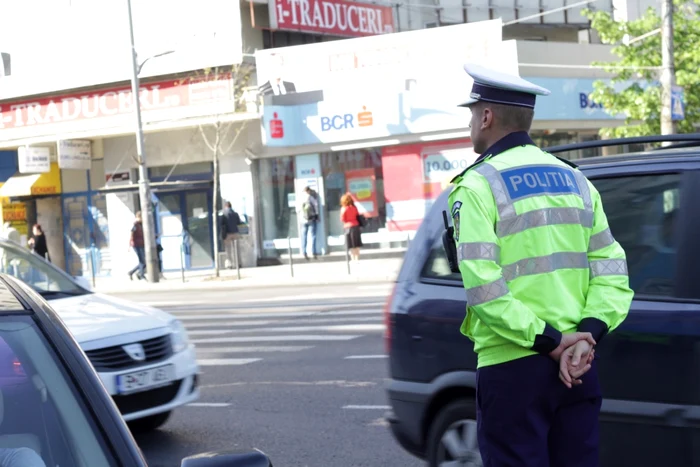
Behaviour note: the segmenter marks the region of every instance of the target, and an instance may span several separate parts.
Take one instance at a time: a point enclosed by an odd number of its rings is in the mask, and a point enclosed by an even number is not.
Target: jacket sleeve
[[[561,333],[541,319],[525,305],[512,295],[502,274],[499,255],[500,249],[499,240],[495,232],[495,225],[497,218],[496,210],[492,198],[485,203],[470,187],[458,186],[450,196],[450,208],[455,229],[459,267],[467,295],[468,310],[476,315],[480,321],[498,335],[516,344],[546,355],[555,349],[561,341]]]
[[[599,193],[591,184],[591,193],[594,212],[593,226],[587,252],[590,270],[590,279],[586,302],[578,330],[584,332],[590,332],[597,343],[609,332],[618,327],[625,319],[629,311],[634,293],[629,286],[629,279],[625,252],[621,246],[614,238],[610,230]]]

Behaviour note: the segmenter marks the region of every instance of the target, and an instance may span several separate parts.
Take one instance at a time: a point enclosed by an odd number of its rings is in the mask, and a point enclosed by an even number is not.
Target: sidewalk
[[[310,285],[321,285],[389,282],[395,280],[404,258],[363,259],[357,264],[351,264],[349,275],[346,262],[321,262],[305,261],[293,264],[293,278],[290,265],[263,266],[252,268],[240,268],[240,281],[236,270],[222,269],[219,278],[214,277],[214,270],[185,272],[185,280],[184,284],[180,272],[165,273],[165,278],[156,283],[135,280],[131,282],[126,274],[122,277],[96,278],[95,291],[103,293],[123,293],[145,291],[191,290],[229,289],[240,288],[259,288],[279,286]]]

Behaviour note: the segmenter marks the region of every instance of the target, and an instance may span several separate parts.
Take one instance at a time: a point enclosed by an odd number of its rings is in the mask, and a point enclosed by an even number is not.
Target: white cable
[[[587,69],[592,69],[601,70],[606,67],[613,67],[617,69],[642,70],[660,70],[661,66],[654,67],[650,66],[616,66],[615,64],[595,65],[573,65],[551,64],[520,63],[517,65],[524,67],[560,68]]]

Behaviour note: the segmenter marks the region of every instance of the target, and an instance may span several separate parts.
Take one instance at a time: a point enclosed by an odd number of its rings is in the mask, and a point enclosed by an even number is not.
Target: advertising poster
[[[375,170],[371,168],[369,169],[357,169],[346,172],[346,190],[351,194],[359,213],[369,217],[376,217],[378,213],[376,183],[376,179]]]
[[[518,73],[516,41],[502,41],[502,21],[498,19],[443,27],[255,51],[259,91],[264,103],[262,123],[264,145],[275,147],[284,147],[348,141],[467,128],[470,111],[457,105],[468,99],[473,81],[464,70],[463,65],[468,62],[484,64],[503,72]],[[443,44],[460,44],[446,48]]]
[[[474,162],[478,156],[473,152],[470,139],[466,138],[462,140],[445,142],[425,143],[384,148],[383,153],[384,194],[386,199],[387,219],[387,230],[392,231],[411,231],[416,230],[431,207],[434,201],[449,185],[450,180]]]

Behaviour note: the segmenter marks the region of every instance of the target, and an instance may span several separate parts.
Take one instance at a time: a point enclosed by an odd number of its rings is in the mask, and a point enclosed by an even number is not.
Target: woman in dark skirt
[[[360,223],[358,219],[359,213],[350,194],[346,194],[341,197],[340,203],[341,207],[340,217],[345,230],[346,242],[348,246],[352,260],[356,262],[359,261],[359,251],[362,246]]]

